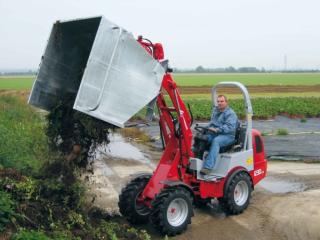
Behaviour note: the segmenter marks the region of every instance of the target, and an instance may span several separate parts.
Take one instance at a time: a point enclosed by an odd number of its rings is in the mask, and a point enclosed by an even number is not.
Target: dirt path
[[[184,233],[171,239],[223,239],[320,239],[319,225],[320,219],[320,164],[312,164],[288,162],[269,162],[268,177],[259,184],[253,193],[250,206],[243,214],[235,216],[226,216],[215,202],[204,209],[195,209],[195,215],[192,219],[192,223]],[[129,143],[118,137],[116,143],[103,150],[98,160],[93,163],[94,173],[83,176],[89,189],[88,200],[100,207],[112,212],[118,213],[118,195],[122,188],[130,178],[130,174],[141,172],[152,172],[156,164],[156,160],[160,158],[161,153],[141,144],[133,142]],[[124,151],[130,148],[130,154],[124,158],[116,154],[118,146]],[[152,239],[163,239],[148,225],[144,225],[152,235]]]
[[[226,217],[216,206],[202,210],[197,210],[193,222],[188,231],[179,236],[174,239],[206,239],[210,236],[215,239],[320,239],[320,230],[318,226],[320,219],[320,204],[318,200],[320,196],[320,164],[314,164],[295,163],[285,162],[271,162],[269,165],[269,175],[256,189],[253,194],[251,203],[249,207],[243,214],[236,216],[230,216]],[[267,184],[273,181],[273,185]]]

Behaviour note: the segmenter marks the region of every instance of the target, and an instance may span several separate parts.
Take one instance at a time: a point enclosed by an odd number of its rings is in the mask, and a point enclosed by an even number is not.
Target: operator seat
[[[232,150],[235,151],[240,151],[243,147],[244,142],[245,138],[246,130],[245,128],[242,128],[241,123],[240,121],[237,121],[236,127],[235,138],[234,142],[229,145],[220,148],[219,154],[220,153],[222,153],[227,152]],[[209,148],[210,150],[210,146],[209,144]]]
[[[243,148],[244,143],[246,134],[246,126],[242,126],[240,121],[237,121],[236,129],[235,138],[234,142],[229,145],[220,148],[219,154],[220,153],[224,153],[229,151],[238,152],[236,151],[241,151]],[[194,138],[193,152],[194,152],[196,157],[202,159],[204,152],[210,150],[210,143],[208,143],[206,133],[207,135],[207,132],[203,133],[204,134],[197,133]]]

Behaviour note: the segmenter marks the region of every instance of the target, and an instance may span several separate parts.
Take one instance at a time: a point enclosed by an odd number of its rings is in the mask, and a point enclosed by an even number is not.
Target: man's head
[[[219,95],[217,98],[218,109],[221,111],[224,111],[225,109],[228,105],[228,101],[226,96],[224,95]]]

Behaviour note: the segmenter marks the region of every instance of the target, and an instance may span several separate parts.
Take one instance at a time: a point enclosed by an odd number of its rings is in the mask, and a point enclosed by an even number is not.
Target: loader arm
[[[191,150],[192,140],[191,121],[191,117],[181,97],[176,84],[173,79],[170,73],[167,72],[164,76],[161,85],[161,89],[156,102],[159,112],[159,124],[164,139],[165,147],[164,152],[154,173],[141,196],[142,199],[148,199],[152,200],[160,191],[164,186],[165,180],[189,182],[188,179],[192,179],[192,175],[187,174],[186,170],[189,163],[189,158],[193,156],[193,152]],[[140,37],[138,41],[155,59],[160,60],[164,56],[161,44],[156,44],[154,45],[148,41],[144,41]],[[169,96],[171,102],[169,105],[166,101],[165,93]]]

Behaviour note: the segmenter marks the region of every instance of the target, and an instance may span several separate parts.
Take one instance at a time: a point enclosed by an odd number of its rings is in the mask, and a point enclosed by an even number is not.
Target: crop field
[[[264,73],[266,74],[175,74],[174,78],[178,83],[180,91],[184,100],[191,105],[195,119],[207,119],[211,114],[211,87],[220,81],[239,81],[247,85],[252,101],[255,118],[269,118],[281,114],[297,117],[320,117],[320,74],[316,73],[312,74],[302,74],[298,73],[278,74]],[[0,93],[9,92],[6,90],[18,90],[18,96],[22,94],[27,95],[32,86],[35,76],[25,76],[13,77],[0,77]],[[242,95],[233,89],[223,89],[224,93],[230,98],[230,105],[235,109],[239,116],[243,116],[243,102],[241,101]]]
[[[262,85],[273,85],[280,86],[295,85],[293,86],[303,85],[307,86],[314,85],[320,85],[320,73],[261,73],[253,74],[247,73],[249,74],[173,74],[175,80],[178,84],[180,86],[198,87],[205,86],[210,87],[221,81],[237,81],[242,83],[247,86]],[[35,76],[0,76],[0,89],[13,89],[18,90],[27,89],[31,89]]]
[[[242,83],[245,85],[316,85],[320,84],[320,73],[257,73],[253,74],[247,73],[249,74],[174,74],[174,78],[178,85],[183,86],[212,86],[221,81],[237,81]]]
[[[269,119],[274,117],[278,115],[285,115],[289,117],[299,118],[316,117],[320,117],[320,98],[312,97],[307,98],[301,97],[294,97],[280,98],[276,97],[272,98],[268,97],[269,98],[255,98],[251,100],[254,114],[254,119]],[[211,116],[212,104],[211,100],[209,99],[184,98],[185,102],[190,104],[193,114],[194,118],[199,120],[203,120],[207,119]],[[232,107],[240,118],[245,118],[245,112],[244,101],[241,99],[230,99],[229,102],[230,107]]]
[[[24,90],[31,89],[32,87],[33,82],[35,78],[35,76],[0,76],[0,90]]]

